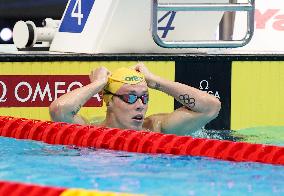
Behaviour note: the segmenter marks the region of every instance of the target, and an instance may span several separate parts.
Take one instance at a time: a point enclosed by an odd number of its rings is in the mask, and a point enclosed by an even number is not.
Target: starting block
[[[188,51],[191,49],[175,49],[163,48],[157,45],[153,39],[151,29],[152,6],[153,0],[74,0],[69,1],[61,21],[60,27],[53,40],[50,47],[50,51],[65,52],[89,53],[167,53]],[[161,39],[166,40],[215,40],[217,28],[224,12],[220,11],[215,11],[214,13],[210,13],[203,11],[194,11],[190,12],[182,11],[159,11],[157,19],[158,27],[158,34]],[[174,3],[208,3],[208,0],[174,0]],[[214,3],[228,3],[228,0],[214,0]],[[161,3],[168,3],[170,0],[160,0]]]
[[[31,48],[37,43],[44,42],[51,52],[67,52],[97,54],[104,53],[186,53],[196,51],[194,48],[228,48],[243,46],[249,42],[253,34],[254,22],[254,0],[247,0],[250,2],[241,4],[239,3],[229,4],[229,0],[214,0],[214,4],[208,0],[69,0],[61,21],[58,21],[50,19],[46,20],[45,28],[37,28],[32,21],[18,21],[14,27],[13,34],[14,43],[18,49]],[[218,40],[218,27],[225,11],[231,12],[242,11],[247,11],[247,32],[243,39],[239,40],[227,40],[229,41]]]

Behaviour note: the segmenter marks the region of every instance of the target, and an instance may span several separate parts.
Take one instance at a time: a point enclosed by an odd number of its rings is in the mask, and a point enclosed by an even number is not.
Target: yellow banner
[[[264,61],[262,62],[251,61],[247,62],[233,62],[232,69],[232,73],[231,118],[231,129],[239,129],[251,127],[270,126],[283,126],[284,124],[284,62]]]
[[[111,71],[120,67],[131,66],[138,62],[132,61],[125,62],[123,61],[110,61],[106,62],[102,61],[96,62],[67,61],[65,62],[0,62],[0,82],[2,75],[4,77],[16,75],[26,76],[49,75],[86,75],[87,78],[90,72],[90,71],[100,66],[104,66]],[[48,109],[48,107],[0,107],[0,116],[9,116],[45,120],[50,120]],[[158,113],[166,113],[174,110],[174,99],[171,97],[161,92],[150,89],[150,100],[147,115]],[[174,81],[175,73],[175,62],[164,62],[148,61],[144,62],[151,72],[164,78]],[[97,117],[104,118],[106,109],[104,105],[103,107],[87,107],[81,109],[80,114],[84,116],[88,119],[93,119]],[[31,99],[34,92],[29,85],[24,87],[28,87],[31,92]],[[2,95],[4,90],[8,91],[12,89],[2,89]]]

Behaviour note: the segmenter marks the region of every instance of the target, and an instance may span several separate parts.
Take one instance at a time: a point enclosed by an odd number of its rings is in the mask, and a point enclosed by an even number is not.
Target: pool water
[[[70,146],[50,145],[40,142],[0,137],[1,150],[0,151],[0,179],[10,181],[24,182],[44,185],[77,188],[94,189],[119,192],[137,193],[149,195],[172,195],[176,196],[193,195],[246,195],[250,194],[255,195],[284,195],[284,166],[254,163],[239,163],[200,157],[164,155],[155,155],[132,153],[99,149],[77,148]]]
[[[217,139],[235,141],[264,144],[282,146],[284,146],[284,126],[265,126],[263,127],[253,127],[244,129],[236,130],[208,130],[204,129],[193,132],[190,136],[202,138]]]

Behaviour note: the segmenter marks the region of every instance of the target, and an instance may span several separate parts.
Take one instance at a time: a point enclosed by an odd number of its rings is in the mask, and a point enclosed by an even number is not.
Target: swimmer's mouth
[[[134,119],[136,121],[143,121],[144,118],[143,115],[139,114],[135,116],[131,119]]]

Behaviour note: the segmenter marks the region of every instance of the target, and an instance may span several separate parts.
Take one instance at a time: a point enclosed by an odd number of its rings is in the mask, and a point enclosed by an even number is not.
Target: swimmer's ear
[[[109,105],[111,105],[110,102],[111,101],[107,102],[106,103],[106,107],[107,111],[111,111],[112,109],[113,108]]]
[[[111,109],[113,105],[113,101],[112,98],[106,103],[106,107],[109,109]]]

